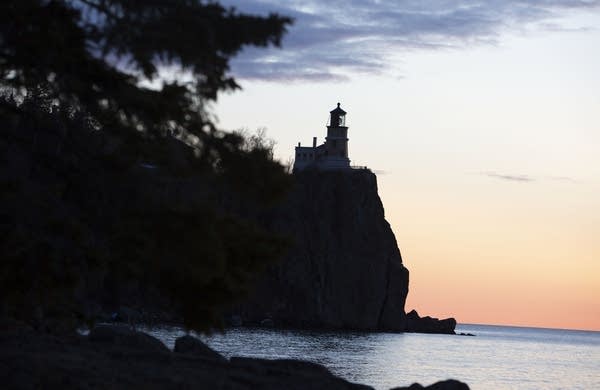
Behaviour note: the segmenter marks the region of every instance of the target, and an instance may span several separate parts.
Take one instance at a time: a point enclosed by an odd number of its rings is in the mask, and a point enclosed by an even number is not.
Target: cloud
[[[373,170],[373,174],[374,173],[377,175],[384,175],[388,174],[388,171],[382,170]]]
[[[518,174],[519,175],[509,174],[504,174],[493,172],[481,172],[481,174],[492,178],[510,181],[523,183],[532,182],[537,180],[529,176]]]
[[[346,80],[350,75],[358,73],[381,74],[389,71],[393,56],[414,49],[435,50],[451,48],[455,49],[484,44],[498,44],[503,33],[535,29],[546,32],[559,31],[580,31],[587,26],[566,28],[559,23],[567,11],[600,9],[600,0],[378,0],[221,0],[225,6],[232,6],[241,12],[263,15],[274,12],[293,17],[296,21],[284,39],[282,49],[247,49],[232,61],[233,74],[240,78],[279,81],[307,80],[316,81]]]
[[[548,180],[564,182],[571,183],[578,183],[579,181],[573,178],[564,176],[548,176],[547,178]]]
[[[561,182],[570,183],[578,183],[578,180],[571,177],[565,176],[546,176],[539,178],[533,177],[529,175],[521,174],[509,174],[499,173],[492,171],[487,171],[483,172],[479,172],[479,174],[496,179],[501,179],[501,180],[517,182],[526,183],[543,180],[557,181]]]

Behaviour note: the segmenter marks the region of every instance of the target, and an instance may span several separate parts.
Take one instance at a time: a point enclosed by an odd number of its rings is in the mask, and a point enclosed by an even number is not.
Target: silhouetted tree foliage
[[[215,99],[219,91],[237,89],[238,85],[227,73],[229,59],[245,45],[264,46],[279,43],[289,19],[273,14],[265,18],[240,14],[214,3],[207,4],[196,0],[81,0],[63,1],[41,0],[7,0],[0,4],[0,74],[4,85],[13,87],[18,91],[44,85],[47,95],[73,107],[82,107],[109,130],[116,131],[133,129],[157,135],[170,131],[189,132],[201,137],[205,135],[203,126],[207,124],[203,110],[206,100]],[[186,78],[188,82],[160,80],[160,70]],[[155,89],[141,86],[155,80],[159,86]]]
[[[287,242],[259,225],[261,213],[284,195],[291,181],[283,166],[273,159],[272,144],[263,137],[218,131],[211,121],[205,106],[220,92],[240,88],[228,72],[230,58],[246,46],[278,45],[291,19],[274,14],[265,17],[242,14],[214,3],[191,0],[17,0],[0,2],[0,168],[0,230],[2,249],[0,272],[1,314],[45,326],[51,323],[75,325],[94,318],[98,311],[94,305],[106,307],[153,304],[163,299],[193,329],[206,330],[219,325],[221,309],[247,293],[257,272],[281,255]]]

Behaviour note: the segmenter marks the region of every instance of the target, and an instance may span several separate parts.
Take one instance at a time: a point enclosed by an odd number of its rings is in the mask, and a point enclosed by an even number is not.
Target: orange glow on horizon
[[[459,188],[441,189],[423,194],[412,194],[404,188],[402,202],[387,201],[386,214],[396,235],[405,266],[410,270],[410,282],[406,310],[416,309],[421,316],[427,315],[440,318],[453,317],[460,323],[506,325],[600,331],[600,202],[594,198],[584,198],[571,187],[562,188],[539,185],[518,184],[513,188],[518,198],[499,198],[484,188],[481,192],[466,191],[457,195]],[[384,197],[390,199],[394,184],[386,179]],[[492,190],[508,184],[491,182]],[[553,199],[546,195],[549,191],[554,191]]]

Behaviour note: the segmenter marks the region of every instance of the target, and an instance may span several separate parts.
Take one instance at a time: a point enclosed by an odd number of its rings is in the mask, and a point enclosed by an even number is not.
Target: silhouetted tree
[[[290,180],[283,166],[273,159],[272,144],[216,129],[206,109],[207,102],[216,99],[218,92],[240,88],[228,72],[230,58],[247,45],[260,46],[277,45],[291,19],[274,14],[264,17],[241,14],[218,4],[192,0],[17,0],[0,2],[0,87],[4,97],[0,103],[0,151],[4,161],[0,170],[0,201],[5,209],[0,214],[1,249],[0,286],[2,314],[38,323],[51,318],[76,324],[93,317],[92,302],[114,306],[128,300],[141,305],[147,296],[165,298],[192,329],[206,330],[219,324],[221,309],[245,293],[257,271],[280,256],[286,241],[261,228],[259,215],[285,192]]]
[[[203,136],[203,125],[209,124],[204,113],[205,101],[216,99],[218,91],[237,89],[238,85],[228,73],[228,60],[246,45],[263,46],[279,43],[289,19],[275,14],[263,17],[240,14],[214,3],[207,3],[197,0],[13,0],[0,3],[0,73],[3,85],[12,87],[18,93],[43,85],[48,95],[73,107],[82,107],[109,130],[135,130],[157,135],[170,131],[181,131]],[[153,87],[144,86],[153,82]]]

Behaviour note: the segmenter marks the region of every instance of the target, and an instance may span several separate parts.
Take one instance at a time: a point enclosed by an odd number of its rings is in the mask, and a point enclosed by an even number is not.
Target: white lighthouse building
[[[295,172],[311,167],[324,170],[333,170],[350,169],[350,161],[348,157],[348,142],[346,120],[346,112],[340,108],[340,103],[337,103],[337,107],[330,112],[329,123],[327,126],[327,136],[323,144],[317,146],[317,137],[313,137],[313,141],[312,146],[303,146],[299,143],[295,150],[295,159],[293,168]]]

